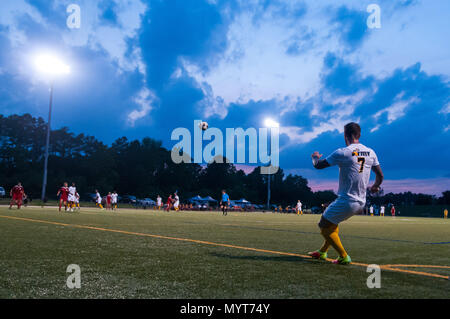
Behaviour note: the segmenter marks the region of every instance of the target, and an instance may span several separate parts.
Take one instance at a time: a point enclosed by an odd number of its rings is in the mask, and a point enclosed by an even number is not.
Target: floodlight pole
[[[270,171],[270,164],[269,167],[268,182],[268,186],[267,193],[268,191],[267,200],[267,209],[270,210],[270,195],[271,197],[270,188],[270,182],[271,178]]]
[[[270,189],[270,184],[271,176],[270,172],[271,166],[271,162],[269,162],[267,178],[268,178],[267,186],[268,184],[267,193],[267,209],[270,210],[270,198],[271,194]],[[269,146],[268,153],[271,152],[271,126],[269,129]]]
[[[44,163],[44,171],[42,189],[41,197],[42,205],[43,207],[46,194],[47,178],[47,167],[48,165],[49,147],[50,140],[51,124],[52,102],[53,98],[53,88],[54,84],[52,80],[50,90],[49,111],[47,127],[46,144],[45,148]]]

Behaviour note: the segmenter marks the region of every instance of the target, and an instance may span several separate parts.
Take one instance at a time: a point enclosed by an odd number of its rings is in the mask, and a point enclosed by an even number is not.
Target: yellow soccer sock
[[[102,204],[99,204],[99,206],[102,210],[103,208]]]
[[[341,257],[346,258],[347,254],[341,242],[338,234],[339,230],[338,226],[333,225],[326,228],[322,228],[321,231],[322,234],[328,243],[338,252]]]

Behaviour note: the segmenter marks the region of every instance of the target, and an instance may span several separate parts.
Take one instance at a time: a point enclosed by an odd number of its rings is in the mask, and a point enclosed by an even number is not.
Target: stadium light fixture
[[[37,56],[35,60],[35,65],[37,70],[41,73],[54,76],[59,75],[70,74],[70,67],[57,57],[49,54],[43,54]]]
[[[70,73],[70,67],[57,57],[53,55],[49,54],[41,54],[36,57],[35,62],[35,66],[38,72],[50,77],[51,82],[50,87],[49,113],[48,117],[47,130],[45,151],[44,158],[44,169],[42,189],[41,198],[43,207],[45,201],[46,195],[47,175],[47,171],[49,151],[50,136],[51,126],[51,119],[53,96],[53,87],[55,76],[66,75]]]
[[[264,125],[269,128],[277,128],[279,127],[279,123],[270,118],[266,118],[264,122]]]

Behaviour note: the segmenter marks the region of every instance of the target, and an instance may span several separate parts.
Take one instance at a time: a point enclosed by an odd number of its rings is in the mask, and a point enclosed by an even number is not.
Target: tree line
[[[203,166],[195,163],[173,163],[170,151],[162,146],[162,142],[146,137],[141,140],[129,140],[125,137],[118,138],[109,146],[91,136],[83,134],[76,135],[67,127],[51,131],[48,170],[47,194],[49,199],[56,198],[56,192],[63,182],[75,182],[83,200],[88,200],[86,194],[98,189],[101,194],[115,190],[122,195],[134,195],[139,198],[148,197],[155,199],[158,194],[164,198],[177,190],[182,200],[196,195],[205,196],[209,195],[218,200],[222,189],[226,189],[232,199],[245,198],[253,203],[264,204],[267,200],[267,176],[260,174],[260,168],[256,167],[251,173],[247,174],[230,163],[211,163]],[[47,126],[44,119],[25,114],[21,115],[0,116],[0,183],[7,191],[20,180],[23,184],[28,195],[35,199],[40,198],[43,174],[45,139]],[[298,199],[310,207],[333,201],[336,197],[333,191],[323,191],[313,192],[309,186],[307,179],[299,175],[287,174],[281,168],[271,178],[271,203],[283,205],[294,205]],[[443,200],[448,202],[450,193],[448,191]],[[392,201],[398,201],[397,195],[392,194]]]

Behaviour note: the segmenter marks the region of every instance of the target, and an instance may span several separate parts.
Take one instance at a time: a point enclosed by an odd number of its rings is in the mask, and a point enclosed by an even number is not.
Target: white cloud
[[[233,103],[246,103],[252,100],[258,101],[276,99],[283,101],[287,98],[295,101],[299,98],[305,99],[314,95],[318,92],[320,80],[319,76],[323,60],[322,54],[302,54],[295,56],[286,54],[286,47],[285,42],[295,36],[298,32],[297,28],[292,27],[292,21],[283,21],[283,17],[275,18],[264,17],[256,24],[252,22],[253,15],[245,11],[233,22],[227,35],[228,47],[219,63],[207,74],[201,72],[200,68],[192,62],[186,59],[182,60],[184,68],[190,76],[194,77],[198,83],[203,83],[202,88],[207,92],[206,86],[210,87],[210,91],[214,98],[218,97],[223,100],[224,106]]]
[[[344,4],[332,0],[308,2],[306,15],[296,18],[274,14],[277,8],[270,6],[262,8],[258,1],[240,1],[244,11],[234,18],[227,35],[228,47],[221,60],[207,73],[203,73],[198,65],[187,59],[182,60],[183,68],[199,83],[207,98],[204,103],[206,115],[220,114],[225,117],[227,106],[231,103],[246,103],[250,101],[276,100],[284,107],[284,111],[290,110],[293,104],[285,105],[286,98],[293,101],[304,100],[313,97],[321,90],[320,77],[323,66],[323,58],[329,52],[344,54],[346,61],[358,65],[363,76],[374,76],[381,79],[391,74],[397,68],[410,66],[418,62],[422,62],[422,69],[430,73],[450,75],[448,52],[449,44],[441,39],[446,38],[447,17],[444,13],[450,4],[442,1],[430,5],[422,1],[416,4],[400,8],[400,4],[381,0],[382,29],[369,29],[360,47],[349,53],[340,43],[338,30],[330,22],[336,9]],[[299,38],[307,32],[314,35],[306,44],[307,51],[296,55],[286,54],[286,43]],[[369,92],[358,92],[356,96],[334,97],[338,99],[333,104],[357,103]],[[344,3],[353,10],[360,10],[367,17],[366,7],[371,1],[352,0]],[[406,106],[402,101],[388,110],[391,121],[399,117]],[[287,12],[292,9],[298,1],[283,2],[287,7]],[[255,24],[254,12],[258,12],[258,18]],[[218,107],[216,98],[224,102]],[[430,15],[434,20],[440,28],[430,21]]]
[[[422,70],[431,74],[443,74],[450,77],[450,57],[449,53],[450,47],[449,41],[445,41],[448,37],[448,12],[450,12],[450,1],[419,1],[414,5],[394,10],[394,1],[385,1],[380,4],[381,8],[381,21],[382,25],[380,29],[368,29],[368,36],[359,50],[355,51],[348,57],[350,61],[361,63],[363,75],[374,75],[379,78],[383,78],[389,75],[397,68],[406,68],[420,61]]]
[[[304,144],[310,142],[321,134],[330,131],[334,131],[336,130],[342,134],[344,125],[348,123],[348,121],[345,116],[340,116],[342,117],[330,119],[329,121],[324,121],[317,125],[313,127],[313,129],[309,131],[305,131],[303,128],[294,126],[284,127],[280,127],[280,134],[286,134],[289,138],[289,142],[285,146],[280,149],[280,151],[287,148],[297,144]]]
[[[404,92],[402,92],[398,94],[394,100],[395,102],[391,105],[386,108],[379,111],[372,116],[376,119],[378,119],[382,114],[387,113],[388,125],[405,114],[405,112],[406,108],[411,104],[420,102],[420,99],[416,97],[412,97],[406,100],[402,100],[402,98],[404,94]]]
[[[26,14],[32,19],[41,24],[45,24],[45,20],[38,11],[32,6],[23,0],[16,0],[14,1],[2,1],[0,5],[0,25],[8,26],[9,32],[9,37],[11,44],[15,47],[26,44],[26,37],[24,32],[20,28],[17,23],[17,18]]]
[[[127,121],[130,126],[134,126],[137,121],[145,117],[149,114],[153,107],[152,105],[156,98],[154,94],[148,88],[143,88],[139,93],[137,97],[133,100],[141,107],[138,109],[136,109],[130,112],[127,117]]]
[[[445,114],[450,114],[450,102],[448,103],[444,106],[440,112],[440,113]]]
[[[118,26],[103,22],[100,18],[101,11],[98,8],[98,2],[88,0],[84,0],[80,2],[81,16],[81,28],[72,30],[68,28],[62,30],[63,37],[66,43],[75,46],[87,46],[95,50],[102,49],[106,51],[113,61],[117,62],[121,70],[127,71],[131,71],[137,68],[141,72],[145,72],[145,68],[139,48],[133,48],[131,57],[126,56],[128,48],[127,40],[136,37],[141,24],[141,17],[145,12],[148,7],[139,0],[115,0],[117,10],[116,11]]]

